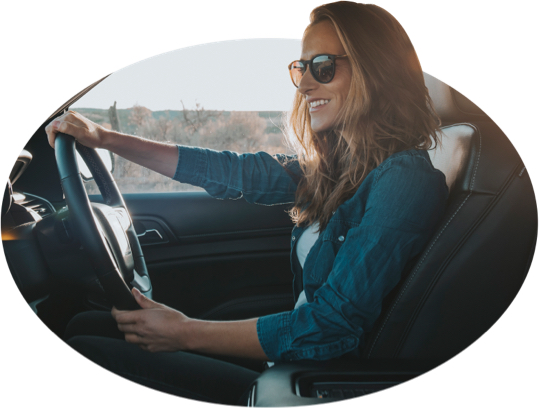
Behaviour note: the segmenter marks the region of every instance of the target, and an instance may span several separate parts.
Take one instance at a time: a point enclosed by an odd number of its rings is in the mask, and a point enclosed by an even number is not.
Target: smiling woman
[[[305,33],[302,49],[302,56],[305,60],[292,63],[290,69],[296,71],[292,78],[301,95],[305,96],[305,101],[309,106],[310,121],[311,129],[315,132],[322,132],[335,127],[340,128],[344,124],[337,121],[349,94],[352,75],[351,65],[343,45],[333,25],[326,20],[309,27]],[[326,62],[317,62],[324,57],[324,54],[328,54]],[[320,71],[327,71],[322,75]],[[304,67],[308,65],[309,71]]]
[[[302,58],[303,58],[303,55]],[[329,100],[329,99],[328,99]],[[338,238],[338,237],[337,237]],[[337,239],[338,240],[338,239]]]
[[[206,367],[196,376],[192,366],[183,377],[177,369],[194,358],[183,351],[254,360],[288,361],[309,359],[324,360],[341,357],[348,352],[360,357],[367,335],[380,315],[381,302],[401,278],[410,261],[420,254],[442,217],[448,192],[443,173],[433,167],[426,151],[438,142],[438,118],[430,106],[430,100],[414,49],[404,31],[391,15],[379,7],[348,2],[338,2],[315,8],[302,42],[302,58],[308,59],[325,54],[348,55],[332,68],[336,71],[326,78],[306,72],[299,81],[291,121],[294,133],[289,137],[300,141],[295,155],[270,155],[265,152],[243,154],[159,143],[107,129],[72,111],[60,115],[45,128],[50,145],[54,147],[57,135],[68,134],[86,147],[107,149],[122,157],[176,180],[201,187],[215,198],[244,199],[249,203],[271,205],[294,203],[291,213],[295,226],[292,236],[292,270],[295,276],[295,309],[251,319],[223,322],[189,318],[184,314],[144,297],[136,279],[131,282],[134,298],[142,310],[125,311],[129,302],[112,295],[100,273],[100,280],[115,306],[112,315],[127,342],[139,345],[143,353],[118,339],[118,333],[94,328],[95,313],[77,316],[66,329],[65,337],[73,347],[94,361],[130,379],[178,395],[225,403],[237,403],[261,369],[255,364],[237,363],[254,370],[241,381],[239,377],[222,388],[224,371],[218,360],[198,358],[199,365],[212,366],[213,377],[221,386],[205,390],[187,380],[209,375]],[[122,362],[137,360],[147,374],[134,374]],[[98,180],[105,202],[110,205],[115,199],[109,196],[106,180]],[[176,352],[167,356],[167,364],[148,352]],[[307,244],[301,235],[307,230],[317,235]],[[329,101],[323,105],[305,108],[320,99]],[[103,325],[111,321],[110,314],[102,313]],[[296,255],[296,241],[307,257]],[[168,366],[177,375],[162,377]],[[123,273],[125,277],[142,273],[138,270]],[[124,349],[133,353],[118,360]],[[84,247],[89,247],[93,244],[81,238]],[[103,269],[102,262],[95,262],[94,268]],[[145,285],[144,293],[149,297],[150,289]],[[378,74],[383,68],[388,72],[385,76]],[[134,238],[131,246],[139,248]]]

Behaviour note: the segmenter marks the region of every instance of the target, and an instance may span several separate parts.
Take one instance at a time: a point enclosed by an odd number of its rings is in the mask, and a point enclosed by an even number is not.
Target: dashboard
[[[2,207],[2,241],[7,262],[12,275],[24,298],[38,316],[43,309],[47,308],[54,293],[63,290],[67,284],[72,288],[83,286],[97,286],[96,279],[89,265],[88,259],[70,226],[67,207],[57,208],[45,198],[17,189],[16,182],[28,167],[33,158],[30,152],[23,150],[15,163],[4,192]]]

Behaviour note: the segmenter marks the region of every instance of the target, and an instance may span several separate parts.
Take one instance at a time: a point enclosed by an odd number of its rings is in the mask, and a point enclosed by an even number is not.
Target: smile
[[[330,100],[319,100],[309,103],[309,107],[312,108],[314,108],[321,105],[324,105],[330,102]]]

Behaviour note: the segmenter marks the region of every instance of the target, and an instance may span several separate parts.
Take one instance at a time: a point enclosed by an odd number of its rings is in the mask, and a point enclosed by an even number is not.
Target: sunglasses
[[[335,60],[338,58],[343,58],[348,56],[346,55],[336,55],[322,54],[314,56],[311,60],[297,60],[290,63],[288,67],[293,84],[294,84],[297,88],[306,71],[308,66],[313,77],[318,82],[324,84],[331,82],[335,74]]]

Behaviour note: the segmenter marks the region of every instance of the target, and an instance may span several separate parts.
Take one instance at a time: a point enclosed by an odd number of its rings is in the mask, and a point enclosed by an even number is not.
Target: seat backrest
[[[503,132],[475,105],[442,82],[426,75],[426,82],[436,109],[444,124],[441,146],[430,152],[433,165],[445,174],[450,193],[444,218],[425,249],[391,294],[373,330],[369,333],[363,355],[366,358],[387,358],[447,360],[471,344],[494,324],[515,297],[528,271],[535,246],[537,231],[537,209],[531,182],[521,159]],[[470,123],[456,123],[459,119]]]

